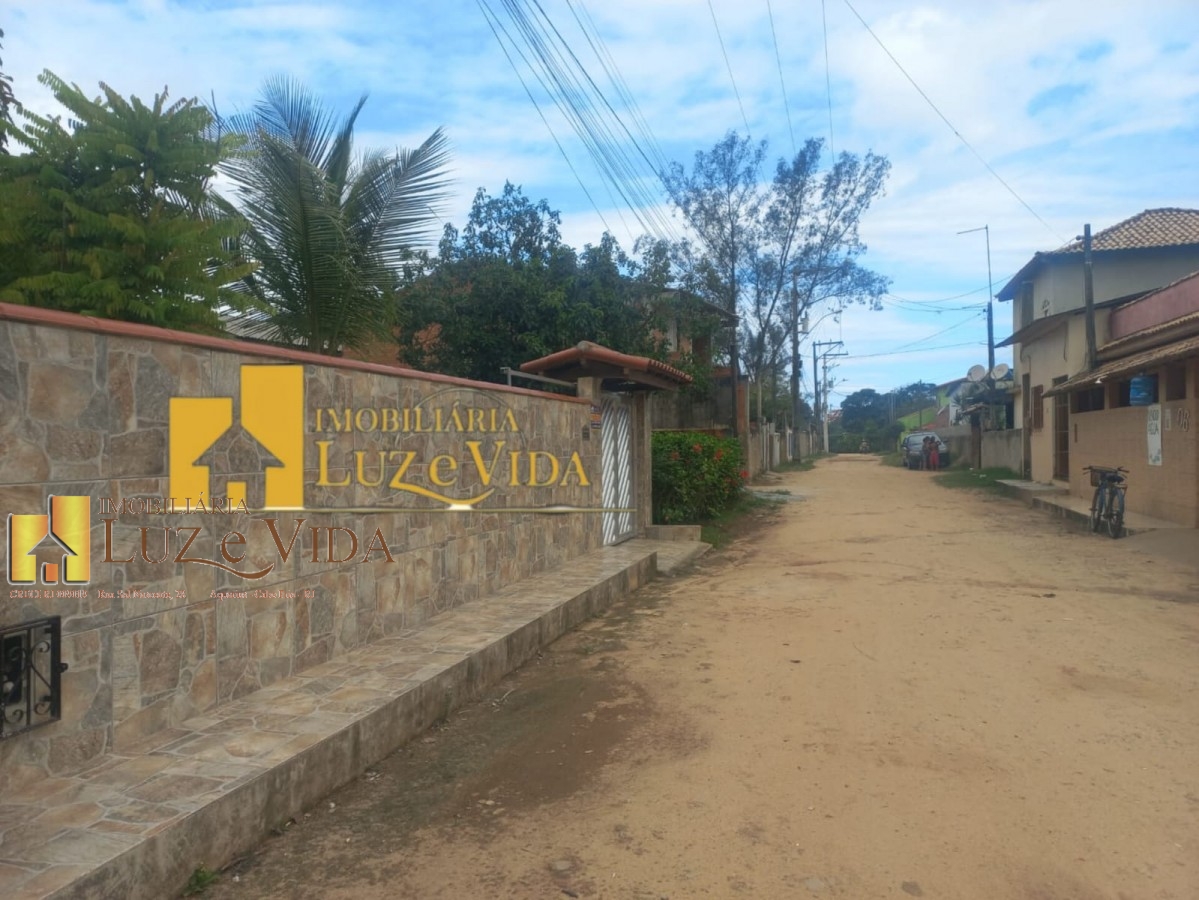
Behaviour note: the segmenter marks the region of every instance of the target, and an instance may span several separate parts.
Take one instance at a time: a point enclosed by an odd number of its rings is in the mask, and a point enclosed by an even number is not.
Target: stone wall
[[[590,430],[588,401],[256,345],[0,304],[0,513],[46,514],[48,495],[91,496],[91,578],[87,585],[2,586],[0,627],[44,616],[62,616],[64,676],[62,720],[0,742],[0,791],[44,775],[76,769],[109,749],[126,749],[142,738],[380,637],[402,632],[438,611],[472,600],[600,546],[599,513],[536,514],[517,510],[558,504],[598,508],[601,496],[600,435]],[[234,417],[268,423],[290,414],[286,395],[242,394],[243,366],[300,366],[303,390],[303,510],[159,513],[154,505],[173,495],[169,455],[187,420],[202,430],[208,406],[172,406],[172,398],[208,398],[219,418],[221,398],[232,398]],[[198,460],[211,467],[208,499],[245,493],[247,509],[257,509],[280,483],[268,480],[290,463],[232,427]],[[472,502],[491,489],[470,511],[449,511],[446,500]],[[347,431],[345,410],[375,410],[366,415]],[[464,431],[453,427],[455,403]]]

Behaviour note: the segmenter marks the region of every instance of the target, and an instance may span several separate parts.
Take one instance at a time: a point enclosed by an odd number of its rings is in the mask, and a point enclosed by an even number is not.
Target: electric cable
[[[770,0],[766,0],[772,38],[780,80],[781,89],[793,154],[797,152],[797,148],[787,94],[774,19]]]
[[[520,72],[514,60],[505,46],[491,18],[483,0],[476,0],[494,35],[517,77],[562,156],[588,200],[604,225],[605,229],[610,232],[610,227],[562,145],[552,128]],[[501,29],[504,27],[499,23]]]
[[[928,96],[865,21],[849,0],[844,0],[846,5],[881,48],[930,107],[952,132],[986,169],[1010,194],[1052,234],[1065,244],[1064,239],[1016,192],[961,134]]]
[[[709,9],[733,89],[746,129],[747,137],[751,135],[751,130],[748,121],[735,80],[733,72],[721,33],[715,12],[712,4],[712,0],[707,0]]]

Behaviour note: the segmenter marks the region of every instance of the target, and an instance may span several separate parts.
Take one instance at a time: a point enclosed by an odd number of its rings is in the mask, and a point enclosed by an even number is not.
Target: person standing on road
[[[934,437],[929,437],[929,466],[934,471],[939,470],[940,464],[939,443],[938,439]]]
[[[931,460],[930,443],[930,438],[926,436],[922,440],[921,463],[921,470],[929,470]]]

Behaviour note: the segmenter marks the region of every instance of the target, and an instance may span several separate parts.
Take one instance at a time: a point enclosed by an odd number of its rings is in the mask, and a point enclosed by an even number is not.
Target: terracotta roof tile
[[[1098,385],[1106,380],[1195,356],[1199,351],[1199,335],[1102,364],[1092,371],[1080,373],[1044,392],[1046,398]]]
[[[1146,210],[1092,235],[1092,249],[1097,252],[1199,244],[1199,209],[1160,208]],[[1055,253],[1081,253],[1083,248],[1081,240],[1075,240],[1058,249]]]
[[[520,369],[525,372],[542,374],[561,371],[585,360],[603,363],[623,369],[627,373],[640,372],[659,376],[678,385],[686,385],[692,382],[691,376],[680,370],[660,361],[644,357],[628,355],[589,341],[582,341],[575,346],[538,359],[521,364]]]

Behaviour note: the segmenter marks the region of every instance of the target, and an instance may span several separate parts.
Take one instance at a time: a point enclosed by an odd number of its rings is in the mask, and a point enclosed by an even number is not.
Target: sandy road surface
[[[882,467],[874,459],[841,457],[783,480],[796,497],[746,538],[705,560],[691,575],[658,583],[558,643],[487,696],[331,798],[224,876],[208,894],[215,897],[396,898],[928,897],[991,900],[1195,900],[1199,892],[1199,571],[1182,561],[1149,556],[1135,543],[1067,532],[1060,523],[1011,501],[933,486],[927,474]]]

